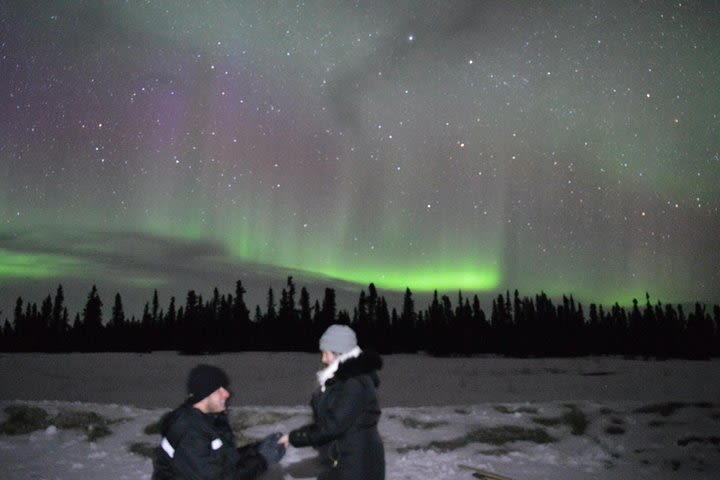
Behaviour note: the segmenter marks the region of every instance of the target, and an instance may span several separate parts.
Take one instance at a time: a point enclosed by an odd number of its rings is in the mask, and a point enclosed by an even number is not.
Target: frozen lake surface
[[[437,358],[421,355],[384,355],[381,391],[383,405],[405,407],[462,405],[493,402],[603,401],[720,401],[720,361],[689,361],[679,360],[657,361],[630,360],[614,357],[595,357],[564,359],[514,359],[491,357],[459,358]],[[188,369],[201,362],[214,364],[226,370],[230,376],[235,405],[290,406],[305,405],[314,385],[314,371],[320,367],[320,354],[251,352],[201,356],[185,356],[170,351],[147,354],[120,353],[58,354],[0,354],[0,400],[54,400],[127,404],[140,407],[170,407],[184,397],[184,384]]]
[[[716,479],[720,460],[720,361],[650,361],[605,357],[570,359],[440,358],[417,355],[386,355],[379,396],[384,410],[380,430],[386,444],[387,479],[473,479],[465,464],[500,473],[517,480],[643,479]],[[42,409],[47,415],[47,423],[35,431],[19,435],[0,434],[0,463],[3,467],[2,479],[150,479],[151,461],[140,454],[160,442],[157,435],[145,429],[183,399],[185,375],[196,362],[211,363],[226,369],[231,378],[230,415],[241,443],[277,430],[286,431],[309,421],[307,402],[314,385],[314,372],[319,366],[319,355],[257,352],[194,357],[161,352],[148,354],[6,354],[0,355],[0,423],[10,419],[9,406]],[[290,449],[280,466],[265,474],[266,479],[313,478],[312,449]],[[58,420],[69,412],[93,412],[111,432],[99,438],[89,438],[88,428],[67,428]]]

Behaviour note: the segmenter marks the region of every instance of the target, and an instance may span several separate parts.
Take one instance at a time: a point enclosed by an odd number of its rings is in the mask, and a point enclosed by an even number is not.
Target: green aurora
[[[397,302],[407,287],[424,300],[433,293],[489,297],[518,289],[522,295],[571,295],[585,302],[626,305],[649,294],[663,303],[720,302],[720,27],[717,8],[708,4],[620,4],[599,0],[580,5],[557,1],[522,6],[501,2],[459,1],[452,10],[440,3],[407,1],[376,5],[353,2],[328,8],[229,2],[178,5],[59,2],[51,6],[15,5],[5,9],[7,30],[0,57],[2,91],[8,92],[0,122],[0,309],[7,315],[18,296],[37,302],[61,284],[77,306],[96,283],[107,306],[116,291],[127,297],[128,309],[137,313],[156,288],[166,301],[193,288],[208,295],[214,286],[231,293],[237,279],[244,283],[251,304],[263,304],[268,287],[280,291],[289,275],[319,298],[327,287],[337,288],[347,308],[371,282]]]

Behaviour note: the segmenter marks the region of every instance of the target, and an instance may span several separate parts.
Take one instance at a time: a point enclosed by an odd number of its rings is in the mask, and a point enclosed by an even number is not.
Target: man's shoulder
[[[185,404],[181,404],[181,405],[170,411],[165,414],[160,422],[163,422],[163,427],[184,418],[190,418],[194,416],[193,410],[195,410],[191,405]]]
[[[202,430],[206,422],[203,421],[203,414],[189,405],[184,404],[165,414],[161,420],[160,430],[163,436],[171,439],[176,438],[184,432],[194,429],[198,429]]]

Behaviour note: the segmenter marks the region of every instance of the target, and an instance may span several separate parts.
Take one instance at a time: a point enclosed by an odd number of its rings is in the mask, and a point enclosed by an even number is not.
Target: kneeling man
[[[187,382],[187,399],[183,404],[162,418],[160,426],[162,437],[161,445],[155,450],[153,480],[201,479],[216,480],[252,480],[266,471],[269,466],[280,461],[285,452],[284,446],[278,443],[281,433],[271,434],[261,441],[238,449],[225,410],[226,402],[231,395],[228,390],[229,380],[225,372],[214,366],[201,364],[191,370]]]

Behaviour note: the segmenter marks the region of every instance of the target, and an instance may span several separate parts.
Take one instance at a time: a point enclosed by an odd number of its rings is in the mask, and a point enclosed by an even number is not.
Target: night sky
[[[62,282],[71,314],[80,309],[95,283],[108,312],[117,291],[124,297],[126,314],[138,314],[157,288],[163,307],[174,294],[181,304],[190,288],[208,298],[216,285],[222,293],[234,293],[236,279],[244,281],[249,305],[264,304],[269,286],[279,294],[289,274],[316,299],[332,286],[347,308],[372,281],[388,299],[398,299],[408,286],[419,301],[432,293],[492,296],[519,288],[521,296],[573,294],[578,301],[628,304],[634,298],[666,302],[720,302],[720,4],[716,1],[395,1],[389,2],[90,1],[0,2],[0,318],[11,317],[17,296],[38,304]]]

